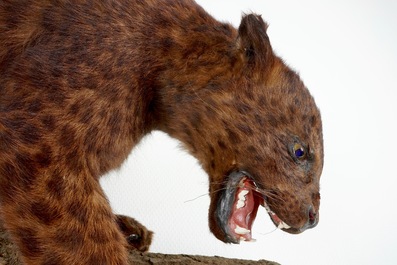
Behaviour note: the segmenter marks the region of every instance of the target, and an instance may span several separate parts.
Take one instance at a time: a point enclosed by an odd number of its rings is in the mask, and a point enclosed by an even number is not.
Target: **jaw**
[[[279,218],[270,208],[266,202],[265,196],[260,193],[256,184],[247,172],[236,171],[231,173],[228,177],[226,185],[218,192],[217,201],[212,202],[212,207],[215,202],[215,209],[211,208],[216,225],[211,224],[211,214],[210,217],[210,226],[212,231],[217,238],[227,243],[238,243],[242,241],[253,241],[252,234],[252,226],[256,216],[260,204],[266,209],[274,224],[280,229],[290,233],[296,233],[295,229],[290,226]]]

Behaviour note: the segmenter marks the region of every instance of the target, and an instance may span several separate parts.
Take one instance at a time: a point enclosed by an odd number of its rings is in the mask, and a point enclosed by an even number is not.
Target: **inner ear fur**
[[[274,61],[274,56],[270,42],[266,31],[268,27],[267,23],[263,21],[262,17],[259,15],[253,14],[243,15],[241,23],[238,29],[238,39],[237,44],[244,64],[245,64],[249,74],[258,77],[263,77],[266,73],[268,69],[270,69]]]

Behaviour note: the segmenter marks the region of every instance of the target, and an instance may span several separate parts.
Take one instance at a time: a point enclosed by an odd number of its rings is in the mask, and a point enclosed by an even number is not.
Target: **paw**
[[[125,237],[128,244],[128,249],[135,249],[142,252],[146,252],[149,249],[152,239],[153,232],[148,230],[147,228],[140,223],[134,219],[130,217],[122,215],[116,215],[116,220],[119,227],[121,231]]]

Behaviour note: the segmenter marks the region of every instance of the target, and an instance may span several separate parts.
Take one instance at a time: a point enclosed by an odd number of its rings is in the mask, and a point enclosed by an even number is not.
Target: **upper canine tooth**
[[[246,198],[244,197],[250,192],[247,190],[242,190],[238,195],[238,199],[241,200],[245,201]]]
[[[238,200],[236,206],[237,209],[239,209],[245,206],[246,197],[245,196],[250,192],[247,190],[242,190],[242,191],[238,193]]]
[[[241,227],[237,225],[236,226],[236,227],[234,231],[236,234],[243,235],[250,233],[251,231],[245,228]]]

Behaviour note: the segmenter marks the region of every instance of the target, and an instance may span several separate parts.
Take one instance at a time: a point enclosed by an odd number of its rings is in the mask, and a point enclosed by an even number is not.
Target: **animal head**
[[[183,94],[176,96],[175,102],[177,106],[168,117],[167,124],[168,132],[185,143],[187,147],[198,159],[210,177],[210,198],[209,221],[210,229],[218,239],[227,242],[237,243],[242,240],[251,241],[251,227],[260,204],[265,207],[276,226],[289,233],[299,233],[316,225],[319,219],[319,181],[323,164],[323,146],[321,117],[314,100],[298,75],[274,54],[266,32],[267,26],[260,16],[248,15],[243,18],[237,31],[225,31],[229,41],[209,45],[206,52],[195,56],[195,72],[190,75],[180,70],[181,79],[188,77],[190,86],[184,85]]]

